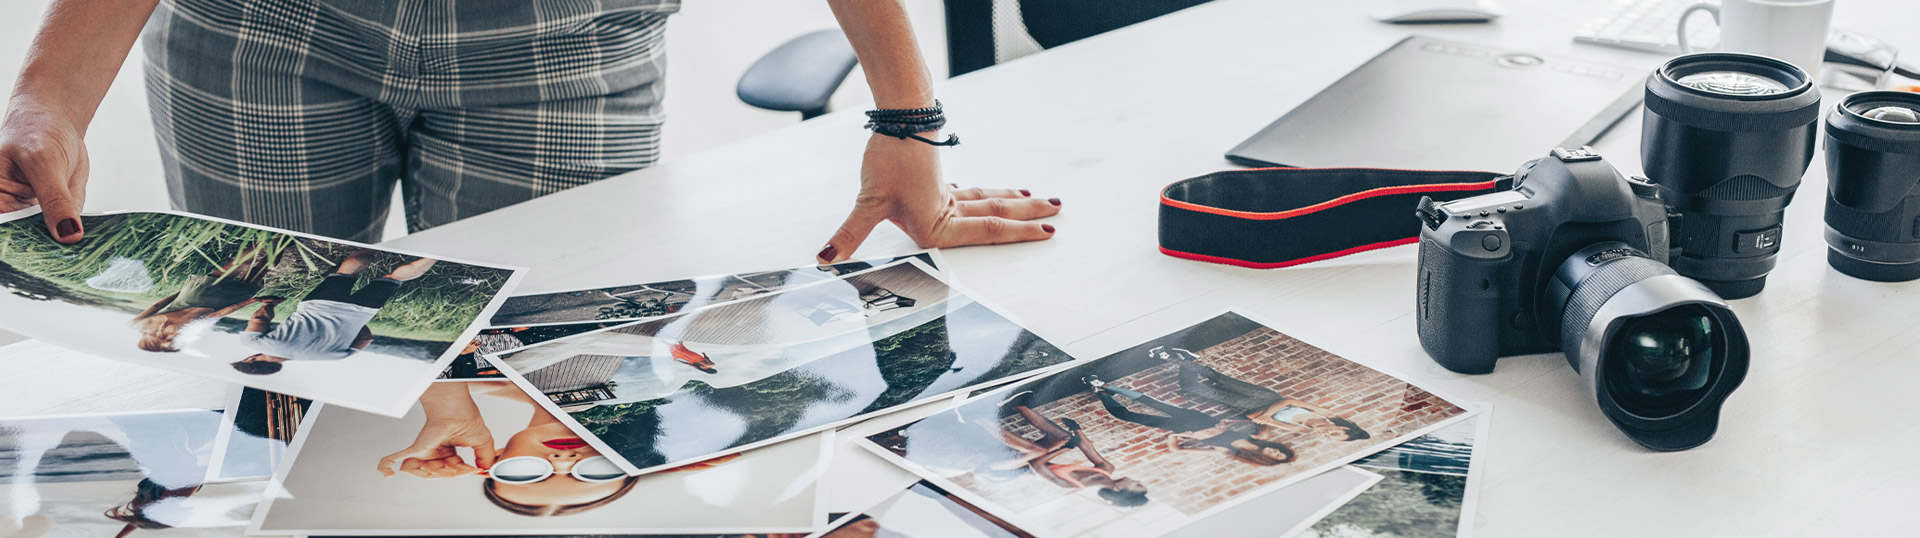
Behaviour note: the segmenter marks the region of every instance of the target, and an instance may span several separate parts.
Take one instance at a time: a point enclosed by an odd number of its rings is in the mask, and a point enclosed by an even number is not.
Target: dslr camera
[[[1472,374],[1491,372],[1498,357],[1562,351],[1603,412],[1624,433],[1642,446],[1661,451],[1684,450],[1707,442],[1716,430],[1720,404],[1743,381],[1750,356],[1745,333],[1727,304],[1703,283],[1676,273],[1667,263],[1675,253],[1660,186],[1641,178],[1628,179],[1589,148],[1553,150],[1549,156],[1521,165],[1509,190],[1441,203],[1424,198],[1415,210],[1421,221],[1416,309],[1419,339],[1429,355],[1448,370]]]

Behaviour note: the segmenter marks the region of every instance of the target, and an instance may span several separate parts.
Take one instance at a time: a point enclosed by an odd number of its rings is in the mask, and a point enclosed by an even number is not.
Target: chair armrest
[[[830,98],[858,61],[850,44],[840,30],[823,30],[803,35],[786,42],[757,60],[740,78],[737,88],[737,96],[747,104],[764,109],[808,113],[824,113]]]

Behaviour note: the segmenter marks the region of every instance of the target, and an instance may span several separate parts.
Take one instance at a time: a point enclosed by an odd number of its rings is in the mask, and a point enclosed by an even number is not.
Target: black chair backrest
[[[1022,49],[1022,42],[1037,43],[1040,48],[1051,48],[1204,3],[1211,0],[945,0],[949,76],[955,76],[994,65],[1032,51]]]

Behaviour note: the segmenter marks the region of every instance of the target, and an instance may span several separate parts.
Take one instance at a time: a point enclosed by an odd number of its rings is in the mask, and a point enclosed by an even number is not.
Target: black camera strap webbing
[[[1265,168],[1223,171],[1175,182],[1162,190],[1159,223],[1160,251],[1174,257],[1255,268],[1281,268],[1416,242],[1420,224],[1413,211],[1423,195],[1443,202],[1512,188],[1510,175],[1467,171],[1425,171],[1361,168]]]

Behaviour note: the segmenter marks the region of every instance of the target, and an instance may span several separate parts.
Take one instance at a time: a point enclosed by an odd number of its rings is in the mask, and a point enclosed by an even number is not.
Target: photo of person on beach
[[[0,500],[0,536],[165,536],[238,535],[246,523],[244,516],[258,501],[263,484],[209,484],[204,481],[222,421],[221,410],[176,410],[68,416],[0,419]]]
[[[0,223],[0,328],[83,352],[389,415],[398,415],[464,349],[519,278],[519,271],[416,255],[171,212],[130,212],[81,217],[90,234],[71,246],[51,240],[40,218],[20,217]]]

